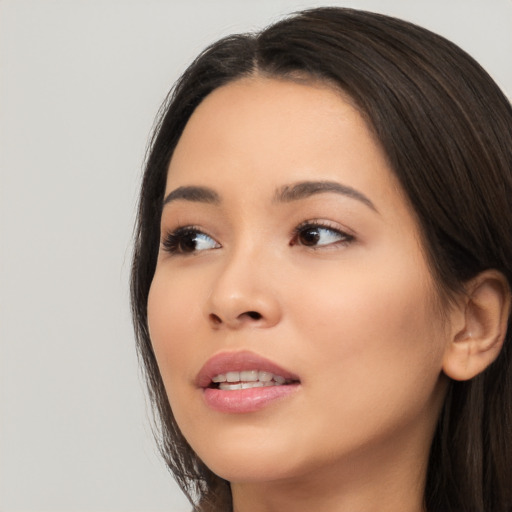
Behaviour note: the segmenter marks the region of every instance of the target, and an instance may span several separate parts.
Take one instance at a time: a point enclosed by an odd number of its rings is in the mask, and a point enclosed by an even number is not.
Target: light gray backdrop
[[[148,417],[134,350],[128,306],[128,279],[131,249],[131,235],[141,164],[153,117],[171,84],[195,55],[208,43],[229,33],[259,28],[288,12],[304,7],[329,4],[358,7],[403,17],[447,36],[475,56],[508,93],[512,94],[512,0],[370,0],[327,2],[288,0],[166,0],[0,0],[0,333],[1,339],[0,368],[0,510],[4,512],[139,512],[188,511],[189,507],[158,458],[151,438]]]

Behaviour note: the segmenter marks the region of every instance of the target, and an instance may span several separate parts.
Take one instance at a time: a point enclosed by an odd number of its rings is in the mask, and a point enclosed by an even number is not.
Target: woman
[[[132,279],[132,301],[138,345],[158,420],[160,450],[182,488],[198,510],[263,511],[267,510],[501,512],[512,510],[512,378],[509,322],[512,249],[511,232],[512,109],[508,101],[478,64],[450,42],[414,25],[381,15],[338,8],[322,8],[303,12],[254,35],[231,36],[211,46],[187,69],[165,106],[151,145],[142,187]]]

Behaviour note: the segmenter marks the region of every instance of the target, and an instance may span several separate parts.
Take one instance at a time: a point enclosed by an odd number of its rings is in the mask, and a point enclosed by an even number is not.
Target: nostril
[[[208,316],[210,325],[218,327],[225,323],[228,324],[241,325],[247,320],[252,321],[250,320],[258,321],[263,319],[263,315],[256,311],[245,311],[237,316],[237,317],[230,320],[229,317],[225,318],[214,313],[210,313]]]
[[[212,323],[215,325],[221,324],[222,322],[221,318],[215,314],[211,313],[209,316]]]

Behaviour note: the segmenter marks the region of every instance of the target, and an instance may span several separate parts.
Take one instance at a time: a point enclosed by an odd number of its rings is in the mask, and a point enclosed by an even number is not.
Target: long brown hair
[[[150,144],[140,198],[131,284],[132,309],[139,352],[156,418],[156,433],[162,455],[176,479],[197,510],[232,510],[229,484],[211,472],[197,457],[176,426],[153,352],[147,324],[147,299],[156,264],[159,242],[159,226],[168,165],[181,134],[192,112],[211,91],[239,78],[256,73],[289,79],[299,74],[329,82],[350,95],[376,135],[419,220],[430,265],[440,291],[446,297],[460,289],[463,283],[485,269],[498,269],[512,284],[512,105],[488,75],[469,55],[447,40],[413,24],[379,14],[339,8],[319,8],[298,13],[256,34],[235,35],[216,42],[198,57],[179,80],[163,106]],[[431,512],[512,512],[512,344],[510,328],[501,355],[484,373],[467,382],[451,382],[432,445],[425,492],[425,507]]]

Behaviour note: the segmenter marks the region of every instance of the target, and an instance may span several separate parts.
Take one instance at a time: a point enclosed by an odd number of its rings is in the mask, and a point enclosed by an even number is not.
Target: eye
[[[163,249],[170,254],[190,254],[202,251],[219,248],[220,246],[213,238],[196,228],[188,226],[179,228],[172,232],[166,235],[162,242]]]
[[[300,245],[308,247],[316,247],[343,244],[347,244],[354,240],[354,237],[336,228],[318,223],[308,222],[300,225],[296,228],[290,245]]]

